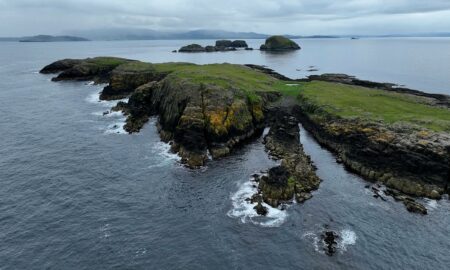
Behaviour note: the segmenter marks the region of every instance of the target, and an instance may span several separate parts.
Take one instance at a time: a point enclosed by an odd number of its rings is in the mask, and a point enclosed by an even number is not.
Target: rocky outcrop
[[[64,60],[60,60],[53,63],[44,67],[44,68],[40,70],[40,73],[45,74],[51,74],[61,72],[71,68],[75,66],[76,65],[80,64],[83,60],[75,59],[62,59]]]
[[[137,132],[147,120],[149,116],[158,115],[162,139],[174,141],[173,147],[187,164],[193,167],[204,165],[209,150],[213,158],[217,158],[229,154],[235,145],[261,132],[264,125],[264,118],[263,109],[264,95],[261,96],[261,101],[253,102],[245,96],[240,96],[238,91],[231,89],[225,89],[216,85],[200,84],[187,80],[180,79],[175,76],[171,75],[159,82],[154,82],[141,86],[131,95],[128,105],[129,116],[125,129],[130,132]]]
[[[134,61],[128,59],[109,57],[98,57],[94,58],[90,58],[82,60],[67,59],[55,62],[43,68],[40,72],[43,73],[56,73],[60,72],[59,75],[52,79],[53,81],[76,80],[92,80],[98,83],[105,83],[109,81],[110,73],[117,67],[123,64]]]
[[[403,125],[387,125],[380,122],[366,122],[355,119],[342,119],[326,114],[313,104],[306,100],[302,100],[298,114],[305,128],[310,131],[319,142],[337,154],[340,160],[351,170],[371,181],[379,181],[406,194],[414,196],[421,196],[436,199],[440,198],[442,194],[448,192],[448,177],[450,162],[448,148],[450,144],[450,135],[443,133],[437,133]]]
[[[259,184],[259,188],[262,192],[264,201],[270,205],[276,207],[281,203],[292,200],[294,197],[299,202],[304,202],[312,197],[311,192],[319,187],[320,180],[315,173],[315,170],[309,157],[304,152],[300,142],[298,120],[288,113],[283,110],[277,110],[274,117],[272,117],[270,125],[270,131],[264,140],[266,148],[274,158],[281,160],[281,165],[270,169],[268,175],[261,177]]]
[[[267,39],[266,38],[265,44],[261,45],[260,50],[267,51],[284,51],[297,50],[301,49],[299,45],[295,42],[290,39],[287,38],[282,36],[272,36]]]
[[[167,73],[156,70],[153,64],[140,62],[132,62],[121,65],[113,70],[110,74],[109,79],[109,85],[104,88],[100,96],[100,99],[105,100],[110,100],[121,99],[126,97],[132,93],[136,88],[149,82],[155,81],[159,81],[165,77]]]
[[[182,47],[179,51],[180,52],[215,52],[236,51],[238,47],[239,48],[246,48],[247,50],[248,46],[247,43],[243,40],[237,40],[233,41],[229,40],[217,40],[215,44],[215,46],[209,45],[205,47],[201,47],[203,46],[197,44],[193,44],[186,46]]]
[[[179,49],[178,52],[204,52],[207,50],[204,47],[198,44],[189,44],[191,45],[184,46]]]

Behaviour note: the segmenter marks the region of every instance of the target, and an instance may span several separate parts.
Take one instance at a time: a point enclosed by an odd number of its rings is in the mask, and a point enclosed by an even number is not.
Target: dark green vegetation
[[[293,50],[297,50],[301,49],[299,45],[290,39],[283,36],[272,36],[267,39],[266,38],[265,44],[261,45],[260,49],[262,50],[269,51],[282,51]]]
[[[293,81],[264,67],[227,64],[198,65],[187,63],[173,63],[153,64],[119,58],[101,57],[82,60],[66,59],[47,65],[41,73],[61,73],[53,80],[91,80],[109,83],[102,92],[100,98],[108,100],[129,97],[128,103],[119,103],[116,109],[124,111],[128,116],[125,129],[130,132],[138,132],[151,116],[159,116],[158,125],[161,137],[164,141],[172,141],[172,149],[180,155],[184,163],[192,167],[204,166],[209,152],[214,159],[227,155],[238,145],[262,133],[264,127],[272,127],[265,141],[272,156],[281,160],[281,167],[270,171],[268,177],[261,177],[260,190],[264,193],[258,198],[274,206],[296,194],[297,200],[301,202],[311,198],[310,192],[316,189],[320,183],[308,158],[304,153],[299,141],[297,125],[299,121],[309,130],[321,144],[331,149],[348,168],[371,180],[384,182],[388,187],[410,195],[440,198],[442,193],[448,192],[448,180],[450,144],[449,127],[449,109],[446,104],[448,97],[431,95],[407,89],[398,90],[374,83],[357,81],[361,84],[387,88],[379,89],[350,85],[353,81],[345,77],[344,83],[322,81],[326,77],[300,81]],[[409,197],[397,196],[411,209],[424,213]],[[342,79],[343,75],[331,77]]]

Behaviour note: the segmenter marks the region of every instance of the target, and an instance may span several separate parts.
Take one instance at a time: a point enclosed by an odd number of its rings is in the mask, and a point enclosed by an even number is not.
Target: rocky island
[[[237,40],[233,41],[229,40],[217,40],[215,46],[209,45],[205,47],[202,46],[198,44],[192,44],[185,46],[181,47],[178,51],[179,52],[186,52],[190,53],[199,52],[216,52],[235,51],[239,48],[242,48],[246,50],[252,50],[252,49],[248,47],[246,41],[242,40]]]
[[[265,44],[261,45],[260,50],[265,51],[284,51],[299,50],[301,49],[299,45],[297,43],[290,39],[283,36],[272,36],[268,38],[267,38],[265,42]]]
[[[292,80],[263,67],[226,64],[197,65],[188,63],[171,63],[155,64],[119,58],[101,57],[85,59],[64,59],[51,64],[42,69],[41,73],[58,73],[53,81],[76,80],[92,80],[98,83],[108,83],[100,95],[100,99],[109,100],[129,97],[129,101],[118,104],[115,109],[123,111],[127,116],[125,128],[129,133],[138,132],[152,116],[158,116],[158,128],[162,140],[171,142],[172,149],[180,155],[183,163],[193,168],[205,165],[210,154],[215,159],[228,155],[238,146],[262,134],[265,127],[271,128],[264,140],[267,150],[271,156],[281,161],[280,165],[269,169],[267,174],[253,176],[259,184],[259,193],[248,200],[256,204],[255,210],[262,215],[266,212],[261,202],[276,206],[294,199],[301,203],[311,197],[311,192],[319,187],[320,182],[310,158],[306,155],[299,141],[299,123],[303,124],[321,144],[336,153],[336,158],[350,169],[370,181],[384,183],[388,188],[382,192],[404,203],[409,211],[425,214],[424,207],[414,200],[414,195],[439,199],[441,195],[449,192],[450,144],[450,113],[448,96],[427,94],[409,89],[399,89],[386,84],[371,83],[340,75],[311,76],[308,80]]]

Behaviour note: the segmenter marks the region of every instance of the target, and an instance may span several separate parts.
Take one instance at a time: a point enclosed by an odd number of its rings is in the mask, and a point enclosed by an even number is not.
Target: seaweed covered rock
[[[178,52],[204,52],[206,51],[204,47],[198,44],[189,44],[191,45],[184,46],[179,49]]]
[[[287,38],[282,36],[272,36],[267,39],[266,38],[265,44],[261,45],[260,50],[269,51],[280,51],[297,50],[301,49],[299,45],[295,42],[290,39]]]

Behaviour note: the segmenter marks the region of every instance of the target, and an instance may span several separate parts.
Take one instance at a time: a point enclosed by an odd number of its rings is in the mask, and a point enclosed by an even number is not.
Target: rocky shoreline
[[[298,202],[304,202],[312,197],[311,192],[319,187],[320,182],[310,158],[304,152],[299,140],[299,122],[312,134],[319,143],[336,153],[338,160],[344,163],[346,167],[370,181],[383,183],[390,189],[383,192],[404,203],[409,211],[426,214],[426,209],[409,196],[427,197],[439,200],[443,194],[449,192],[450,136],[445,133],[429,132],[411,127],[388,125],[378,122],[366,122],[355,119],[342,119],[323,113],[320,107],[304,98],[297,99],[282,95],[282,89],[289,83],[303,83],[319,80],[341,84],[364,85],[388,91],[396,91],[422,97],[429,106],[448,106],[448,96],[428,94],[412,90],[358,80],[349,76],[340,75],[316,77],[312,76],[306,80],[292,80],[267,68],[254,65],[245,66],[225,64],[203,66],[185,63],[154,64],[119,58],[100,57],[85,59],[66,59],[55,62],[43,68],[40,73],[48,74],[57,73],[53,81],[76,80],[92,80],[97,83],[108,83],[99,97],[104,100],[113,100],[129,97],[128,103],[120,103],[112,110],[122,110],[127,116],[125,131],[138,133],[151,116],[158,116],[158,128],[162,140],[171,142],[173,151],[177,152],[187,166],[194,168],[204,165],[209,155],[215,159],[228,155],[235,147],[261,134],[266,127],[270,128],[268,135],[264,138],[265,147],[271,156],[281,161],[281,165],[270,169],[266,175],[254,175],[259,191],[250,201],[257,204],[254,210],[263,215],[267,212],[261,202],[277,207],[294,199]]]

